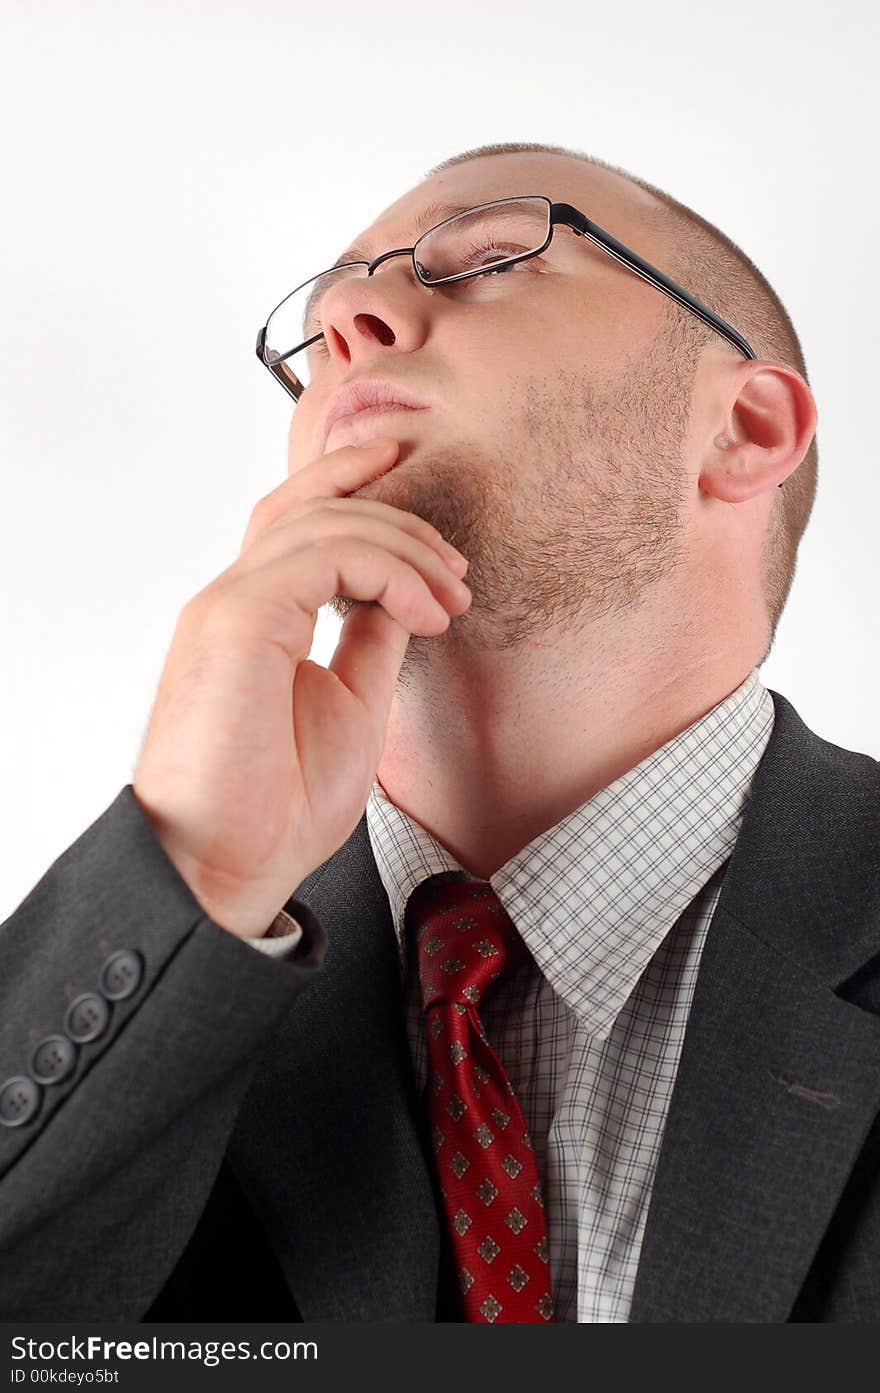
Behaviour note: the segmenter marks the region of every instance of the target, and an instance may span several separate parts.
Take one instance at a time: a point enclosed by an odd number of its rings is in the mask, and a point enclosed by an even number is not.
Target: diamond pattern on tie
[[[528,951],[490,884],[465,875],[430,877],[413,891],[406,908],[407,923],[412,921],[417,949],[429,1070],[424,1099],[455,1268],[461,1320],[482,1323],[546,1323],[554,1320],[544,1207],[537,1165],[522,1110],[503,1064],[486,1037],[477,1009],[495,984],[528,959]]]

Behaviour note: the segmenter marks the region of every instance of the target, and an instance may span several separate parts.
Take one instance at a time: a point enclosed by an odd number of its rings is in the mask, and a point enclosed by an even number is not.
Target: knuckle
[[[191,597],[182,607],[179,618],[181,622],[198,621],[207,611],[213,603],[213,588],[218,584],[216,580],[211,582]]]
[[[251,522],[256,522],[264,525],[270,521],[278,504],[273,502],[273,495],[270,493],[259,498],[252,508],[250,515]]]
[[[225,605],[229,591],[229,582],[225,578],[226,572],[212,581],[188,601],[180,614],[188,622],[201,627]]]

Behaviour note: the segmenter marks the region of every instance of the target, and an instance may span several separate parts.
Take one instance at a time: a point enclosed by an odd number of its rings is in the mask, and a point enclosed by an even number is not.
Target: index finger
[[[287,479],[267,498],[284,489],[286,499],[290,497],[292,484],[294,494],[299,494],[303,486],[307,497],[344,497],[372,478],[377,477],[395,462],[399,452],[400,442],[392,437],[383,437],[364,445],[346,445],[319,456]]]
[[[347,445],[318,456],[300,470],[287,477],[274,489],[259,499],[252,510],[241,548],[240,554],[246,550],[258,536],[286,513],[297,500],[328,498],[345,498],[360,486],[385,472],[396,461],[401,443],[390,437],[383,437],[366,445]]]

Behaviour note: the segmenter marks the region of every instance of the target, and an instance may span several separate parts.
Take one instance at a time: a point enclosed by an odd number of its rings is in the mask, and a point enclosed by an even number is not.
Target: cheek
[[[319,429],[322,413],[309,399],[307,392],[294,409],[288,435],[288,474],[292,475],[300,470],[320,453],[320,443],[321,433]]]
[[[298,411],[294,410],[288,434],[288,475],[295,473],[300,466],[299,460],[300,450],[298,443]]]

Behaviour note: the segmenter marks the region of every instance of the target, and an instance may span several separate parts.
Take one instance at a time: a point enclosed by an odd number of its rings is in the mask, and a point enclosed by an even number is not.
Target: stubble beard
[[[397,683],[406,687],[418,672],[468,653],[502,651],[533,643],[549,630],[560,629],[570,636],[588,631],[593,622],[644,604],[649,592],[684,562],[682,501],[685,478],[682,457],[690,397],[685,368],[678,377],[667,355],[650,353],[620,377],[597,383],[570,372],[517,384],[497,416],[501,427],[490,449],[470,440],[413,445],[401,464],[354,494],[379,500],[424,518],[470,560],[464,580],[474,595],[468,611],[453,618],[444,634],[410,637]],[[327,603],[341,621],[361,602],[337,595]]]

